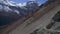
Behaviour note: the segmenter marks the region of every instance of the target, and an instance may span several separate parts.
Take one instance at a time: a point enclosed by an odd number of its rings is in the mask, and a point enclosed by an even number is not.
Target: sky
[[[24,3],[28,1],[32,1],[30,0],[11,0],[9,1],[13,1],[17,3]],[[38,2],[43,3],[48,0],[37,0]]]

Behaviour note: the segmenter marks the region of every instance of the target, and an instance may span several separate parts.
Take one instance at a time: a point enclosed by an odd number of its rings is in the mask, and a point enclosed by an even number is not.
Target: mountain
[[[24,4],[26,5],[22,4],[20,5],[13,2],[9,2],[8,0],[0,0],[0,26],[11,24],[12,22],[18,19],[28,15],[31,11],[37,7],[38,7],[38,4],[37,3],[33,1],[30,1],[26,3]],[[22,6],[21,7],[21,5],[22,5]]]
[[[18,10],[17,11],[18,7],[5,1],[4,0],[2,1],[0,0],[0,26],[11,24],[11,22],[15,21],[16,20],[20,17],[19,11]]]
[[[27,2],[26,8],[27,6],[28,10],[31,10],[29,11],[36,9],[34,8],[38,7],[38,3],[34,1],[31,1]]]

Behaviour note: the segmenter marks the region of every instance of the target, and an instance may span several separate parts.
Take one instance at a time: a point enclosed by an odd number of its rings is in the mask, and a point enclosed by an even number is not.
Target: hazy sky
[[[15,2],[18,3],[23,3],[28,1],[30,0],[10,0]],[[43,3],[48,0],[37,0],[38,2]]]

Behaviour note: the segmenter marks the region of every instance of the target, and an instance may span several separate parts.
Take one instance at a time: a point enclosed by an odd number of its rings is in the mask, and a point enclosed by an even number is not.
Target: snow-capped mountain
[[[29,13],[30,12],[37,7],[38,7],[38,4],[36,2],[32,1],[30,1],[26,3],[20,3],[18,4],[14,2],[6,0],[0,0],[0,26],[8,24],[15,20],[16,20],[24,16],[27,16]],[[1,22],[1,20],[2,20],[2,21]]]
[[[38,3],[34,1],[29,1],[29,3],[28,1],[26,6],[28,9],[28,11],[32,11],[33,10],[37,7],[38,7]]]
[[[0,0],[1,1],[0,4],[1,9],[0,7],[0,12],[3,12],[4,10],[4,12],[9,14],[9,12],[12,12],[14,15],[14,13],[18,15],[24,14],[22,15],[24,15],[29,12],[30,12],[37,7],[38,7],[38,3],[34,1],[29,1],[26,3],[20,3],[18,4],[14,2],[6,0],[1,0],[3,1]],[[4,15],[5,15],[5,14],[4,13]],[[7,14],[7,16],[8,16],[8,15]]]

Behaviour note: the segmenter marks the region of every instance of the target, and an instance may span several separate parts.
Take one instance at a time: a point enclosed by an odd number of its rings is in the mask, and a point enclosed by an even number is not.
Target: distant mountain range
[[[16,20],[19,18],[23,17],[24,16],[28,15],[28,13],[35,9],[37,6],[38,8],[38,3],[33,1],[31,1],[27,2],[25,6],[20,6],[20,5],[15,3],[11,3],[8,1],[4,0],[0,0],[0,26],[7,25]]]

